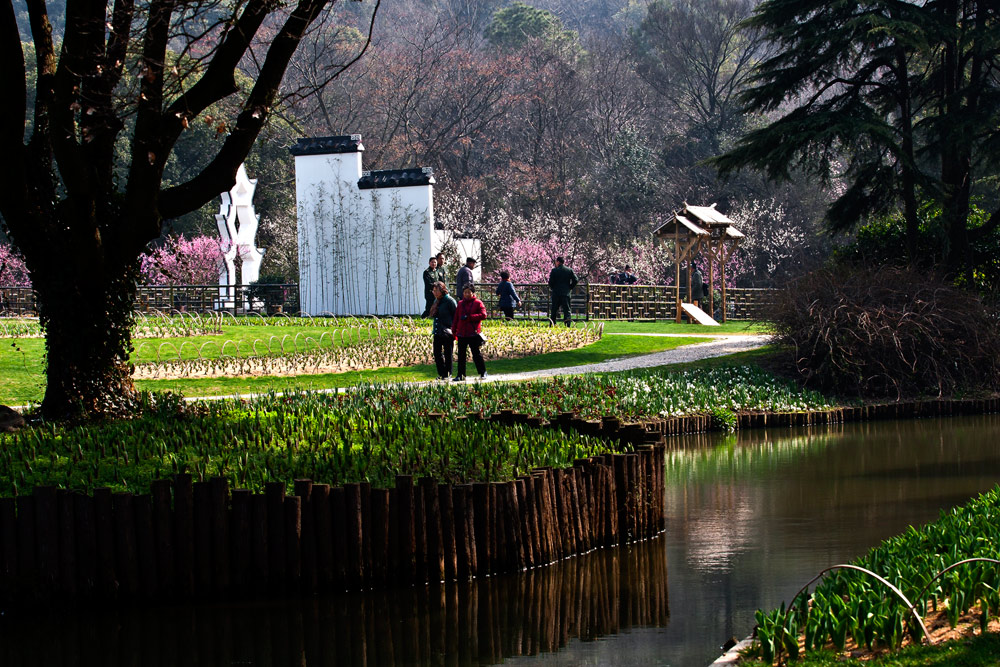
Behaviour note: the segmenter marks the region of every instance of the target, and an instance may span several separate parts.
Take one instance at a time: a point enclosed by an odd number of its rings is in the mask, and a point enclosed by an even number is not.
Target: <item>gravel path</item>
[[[732,354],[762,347],[768,343],[770,335],[726,335],[724,336],[712,336],[714,340],[649,354],[610,360],[598,363],[560,368],[552,368],[527,372],[492,375],[488,375],[485,381],[512,381],[573,374],[608,372],[654,367],[672,364],[683,363]],[[689,337],[683,334],[605,334],[609,335],[646,335],[672,337]]]

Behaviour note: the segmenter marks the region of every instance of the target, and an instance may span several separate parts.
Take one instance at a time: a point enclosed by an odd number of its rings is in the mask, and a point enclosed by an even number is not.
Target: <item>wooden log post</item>
[[[230,544],[229,525],[230,521],[229,512],[229,493],[228,480],[222,476],[212,478],[209,483],[210,487],[211,526],[212,536],[212,576],[215,581],[214,586],[217,590],[226,591],[230,588]]]
[[[37,589],[36,585],[38,574],[36,551],[36,538],[35,497],[23,495],[16,498],[17,532],[16,541],[18,552],[17,557],[19,577],[18,582],[18,590],[20,594],[28,597],[32,596]],[[113,531],[109,529],[109,550],[114,553]],[[109,523],[111,522],[110,497],[110,490],[108,490],[108,507]]]
[[[301,591],[302,577],[302,499],[298,496],[289,496],[284,498],[283,506],[284,514],[285,540],[286,556],[285,560],[286,568],[285,583],[293,591]]]
[[[348,552],[347,541],[348,537],[346,511],[346,495],[343,487],[332,487],[330,491],[330,504],[333,559],[333,569],[334,587],[339,590],[344,590],[347,586],[347,568]]]
[[[193,506],[193,482],[191,474],[177,474],[173,480],[174,496],[174,510],[175,568],[177,579],[177,588],[181,597],[191,597],[195,591],[194,578],[194,529]],[[100,546],[100,521],[99,524],[99,542]],[[95,491],[95,502],[97,497]]]
[[[251,522],[252,527],[251,536],[251,547],[252,551],[250,567],[250,575],[255,584],[251,592],[261,593],[270,589],[269,527],[270,523],[268,512],[268,497],[264,494],[252,494],[250,500]]]
[[[389,501],[389,491],[385,489],[372,489],[370,498],[371,512],[371,546],[372,554],[369,563],[369,582],[375,586],[381,586],[385,584],[388,578],[389,554]]]
[[[35,511],[36,566],[37,572],[35,587],[36,592],[43,597],[52,595],[56,590],[59,574],[59,553],[58,549],[59,539],[57,495],[55,486],[36,486],[33,492]]]
[[[445,580],[445,560],[441,510],[437,483],[433,478],[424,477],[419,482],[423,497],[426,541],[426,570],[428,583],[439,582]]]
[[[213,578],[213,560],[212,549],[214,540],[212,535],[213,527],[211,488],[210,482],[194,482],[193,487],[194,507],[194,528],[195,580],[197,584],[197,592],[201,597],[217,591],[218,580]]]
[[[414,581],[416,572],[416,554],[413,477],[406,475],[397,475],[395,487],[398,510],[398,540],[399,568],[398,573],[400,581],[404,583],[410,583]]]
[[[312,501],[313,483],[308,479],[295,479],[294,484],[294,494],[301,499],[301,589],[304,593],[311,594],[315,593],[317,589],[318,574],[316,526]]]
[[[286,516],[284,507],[285,497],[285,486],[283,482],[266,482],[265,487],[265,492],[267,507],[268,532],[267,536],[268,552],[268,577],[271,590],[276,591],[283,590],[287,581],[287,551],[285,522]]]
[[[442,554],[444,569],[444,578],[447,582],[457,579],[458,553],[456,538],[457,529],[455,517],[453,499],[453,491],[451,485],[438,483],[437,488],[440,517],[442,544]]]
[[[486,574],[494,571],[493,567],[491,549],[492,540],[491,529],[490,485],[486,483],[474,483],[472,487],[472,502],[473,510],[470,514],[474,517],[474,530],[470,533],[475,537],[471,541],[470,547],[474,548],[477,567],[476,574]]]
[[[133,500],[133,495],[129,493],[114,493],[112,502],[114,522],[116,562],[118,566],[119,578],[119,591],[122,596],[133,598],[139,593],[139,579],[136,539],[136,531]]]
[[[0,600],[10,599],[14,596],[15,584],[18,578],[17,557],[17,533],[15,503],[14,498],[0,498]]]
[[[372,529],[371,484],[368,482],[359,482],[360,495],[362,546],[362,565],[363,579],[367,581],[370,574],[367,569],[372,560]]]
[[[363,586],[365,574],[361,488],[359,483],[344,484],[345,502],[345,516],[346,538],[345,545],[347,552],[347,581],[349,589],[358,590]]]
[[[139,578],[139,592],[143,598],[150,599],[157,595],[159,591],[159,582],[156,547],[153,526],[152,497],[148,494],[135,495],[133,501],[136,532],[136,548]]]
[[[311,499],[314,527],[316,538],[316,556],[317,586],[318,590],[328,590],[332,585],[334,579],[333,572],[333,538],[331,517],[330,488],[328,484],[314,484],[312,488]]]
[[[160,590],[169,596],[176,592],[175,571],[175,561],[173,531],[173,516],[171,506],[171,480],[162,479],[151,482],[153,536],[157,558],[157,567]]]
[[[87,597],[91,596],[97,588],[97,530],[93,497],[80,493],[74,493],[73,497],[74,501],[74,514],[76,525],[76,540],[78,576],[78,590],[81,595]],[[0,499],[0,532],[3,532],[3,519],[2,515],[3,501]],[[0,560],[4,555],[0,554]]]
[[[231,500],[232,510],[229,530],[230,538],[230,583],[235,591],[246,592],[249,584],[250,565],[253,557],[251,517],[251,494],[249,490],[241,489],[234,489],[231,493]]]
[[[59,591],[64,595],[71,597],[76,595],[78,578],[77,563],[76,527],[74,493],[65,490],[58,490],[57,495],[57,506],[59,531],[58,542],[59,566]]]

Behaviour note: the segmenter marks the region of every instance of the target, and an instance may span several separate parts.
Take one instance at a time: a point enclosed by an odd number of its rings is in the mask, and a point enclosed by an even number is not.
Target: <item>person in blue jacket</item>
[[[499,302],[498,306],[505,316],[509,320],[514,318],[514,308],[520,306],[521,301],[513,285],[510,281],[510,275],[508,271],[503,270],[499,273],[501,280],[496,289],[496,293],[499,297]]]

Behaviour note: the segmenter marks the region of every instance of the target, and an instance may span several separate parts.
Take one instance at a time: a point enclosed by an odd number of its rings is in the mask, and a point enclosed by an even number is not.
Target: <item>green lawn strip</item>
[[[863,661],[858,659],[847,658],[828,650],[809,653],[792,664],[802,667],[993,667],[1000,664],[1000,635],[993,633],[968,638],[956,639],[932,646],[909,646],[896,652],[883,655]],[[741,667],[765,667],[766,663],[756,660],[739,662]]]
[[[40,401],[43,395],[45,380],[43,363],[44,349],[44,339],[0,339],[0,405],[22,405],[32,401]]]
[[[249,378],[217,378],[162,380],[145,380],[137,383],[141,389],[153,391],[175,391],[189,397],[227,395],[276,391],[331,389],[370,383],[394,383],[432,380],[437,375],[434,365],[420,365],[405,368],[388,368],[332,374],[304,375],[284,377],[268,376]],[[608,337],[583,348],[514,359],[496,360],[487,362],[487,372],[495,375],[585,365],[618,358],[652,353],[706,341],[699,338],[630,338]],[[468,368],[475,373],[470,359]]]
[[[770,333],[770,325],[766,323],[758,323],[742,321],[730,321],[716,327],[685,323],[679,324],[672,320],[666,320],[635,322],[617,320],[604,321],[604,333],[659,333],[684,334],[693,336],[706,335],[741,335],[764,334]]]

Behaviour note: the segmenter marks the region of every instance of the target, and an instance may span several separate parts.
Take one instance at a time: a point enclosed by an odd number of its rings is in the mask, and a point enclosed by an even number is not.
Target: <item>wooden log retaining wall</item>
[[[664,529],[664,448],[643,444],[636,452],[579,459],[569,469],[538,469],[513,481],[456,485],[438,484],[435,480],[398,476],[393,489],[374,489],[365,483],[334,487],[296,479],[293,495],[286,495],[284,483],[268,483],[262,494],[230,489],[224,478],[195,482],[189,474],[153,483],[150,494],[115,493],[99,488],[90,495],[37,486],[31,495],[0,499],[0,601],[19,603],[65,598],[112,599],[256,596],[267,594],[307,594],[328,590],[355,590],[457,579],[533,568],[599,547],[639,541]]]

